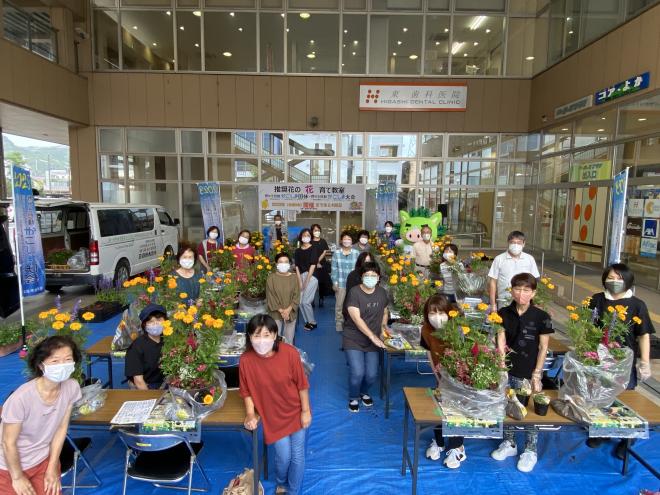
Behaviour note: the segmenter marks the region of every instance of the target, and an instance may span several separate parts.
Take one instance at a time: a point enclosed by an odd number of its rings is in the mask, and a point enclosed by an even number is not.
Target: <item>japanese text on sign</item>
[[[432,83],[420,85],[407,85],[403,83],[364,83],[360,85],[359,110],[415,111],[465,111],[467,100],[467,85],[463,83]]]
[[[343,186],[310,184],[260,184],[259,189],[259,201],[262,209],[329,211],[361,211],[364,206],[364,187],[360,185],[347,185]]]
[[[634,93],[649,87],[650,75],[649,71],[644,73],[627,79],[595,93],[595,104],[597,105]]]

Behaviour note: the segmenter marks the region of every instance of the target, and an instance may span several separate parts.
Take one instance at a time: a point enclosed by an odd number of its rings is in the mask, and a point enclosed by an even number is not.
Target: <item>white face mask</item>
[[[346,247],[351,247],[353,243],[352,244],[352,240],[343,240],[342,243],[343,246]]]
[[[302,242],[305,243],[309,243],[311,240],[312,239],[308,236],[304,236],[306,237],[302,237]]]
[[[71,376],[75,369],[75,362],[69,362],[71,363],[51,364],[43,364],[43,376],[49,380],[53,382],[60,383],[66,380]]]
[[[191,269],[194,265],[194,260],[190,259],[181,259],[180,262],[180,266],[185,269]]]
[[[153,323],[145,325],[145,329],[148,334],[155,337],[158,336],[162,335],[163,331],[163,327],[162,323],[158,322],[159,323]]]
[[[280,220],[276,220],[275,223],[276,226],[280,226],[282,222]]]
[[[422,237],[424,241],[430,241],[431,238],[431,234],[423,234]]]
[[[319,231],[315,231],[314,230],[313,235],[316,238],[320,238],[321,236],[321,232]]]
[[[274,343],[276,341],[269,339],[263,339],[256,341],[252,340],[252,345],[255,351],[260,355],[265,355],[273,349]]]
[[[430,323],[435,329],[441,329],[448,320],[448,315],[444,313],[435,313],[433,314],[429,314],[428,318]]]
[[[209,239],[214,240],[216,240],[218,237],[218,233],[214,231],[213,231],[209,233]]]
[[[387,233],[391,233],[393,229],[391,228],[393,227],[388,226],[386,227],[385,228],[385,232]]]
[[[452,261],[455,257],[455,255],[451,252],[447,252],[443,253],[443,258],[448,261]]]
[[[510,254],[517,256],[521,254],[523,250],[523,246],[519,244],[510,243],[508,247]]]
[[[375,288],[378,283],[379,279],[378,276],[364,276],[362,279],[363,284],[368,288],[370,289]]]
[[[282,273],[286,273],[289,272],[290,268],[290,263],[279,263],[276,265],[278,272]]]
[[[243,236],[242,236],[240,237],[239,238],[239,242],[241,245],[245,245],[248,244],[249,240],[249,239]]]
[[[359,240],[360,244],[365,245],[368,243],[368,238],[364,237],[361,237]]]

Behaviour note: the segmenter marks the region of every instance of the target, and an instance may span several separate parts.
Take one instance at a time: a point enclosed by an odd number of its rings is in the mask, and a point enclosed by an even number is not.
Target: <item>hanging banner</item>
[[[364,185],[346,185],[342,186],[298,183],[264,183],[259,185],[259,201],[262,209],[280,210],[319,211],[362,211],[364,207]]]
[[[378,186],[376,198],[377,210],[377,229],[382,230],[386,221],[396,222],[399,216],[398,209],[398,201],[397,186],[396,182],[391,181],[379,184]]]
[[[210,227],[214,226],[218,227],[220,231],[219,242],[224,243],[224,232],[222,215],[220,191],[220,186],[218,182],[202,182],[197,183],[200,201],[200,206],[202,211],[205,233]]]
[[[467,104],[467,83],[454,83],[450,82],[434,83],[378,82],[370,83],[360,83],[359,110],[402,111],[465,111]]]
[[[20,274],[23,297],[30,296],[42,293],[45,289],[45,265],[41,240],[40,228],[35,208],[30,171],[19,167],[13,166],[13,192],[15,227],[17,263],[20,268]]]
[[[608,264],[611,264],[620,262],[620,256],[622,240],[625,228],[625,212],[628,174],[629,168],[626,169],[614,177],[612,192],[612,218],[611,225]]]

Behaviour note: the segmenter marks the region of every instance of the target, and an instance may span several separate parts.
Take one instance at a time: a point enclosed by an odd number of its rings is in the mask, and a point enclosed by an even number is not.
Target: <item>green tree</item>
[[[12,151],[5,154],[5,159],[8,160],[17,166],[21,166],[27,163],[27,161],[19,151]]]

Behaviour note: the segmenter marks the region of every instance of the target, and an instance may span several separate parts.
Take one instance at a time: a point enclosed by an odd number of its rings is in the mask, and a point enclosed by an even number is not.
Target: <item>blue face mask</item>
[[[376,276],[364,276],[362,280],[363,284],[368,288],[373,289],[371,288],[375,288],[378,283],[378,277]]]

